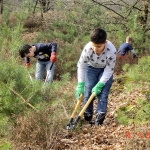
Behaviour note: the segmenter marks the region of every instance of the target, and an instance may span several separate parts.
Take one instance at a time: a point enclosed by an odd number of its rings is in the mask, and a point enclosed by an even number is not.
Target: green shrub
[[[12,147],[10,142],[6,140],[2,140],[1,142],[0,140],[0,149],[3,150],[11,150]]]
[[[10,115],[17,114],[24,111],[28,104],[29,103],[33,104],[33,105],[42,101],[43,101],[43,96],[47,93],[43,92],[41,85],[43,83],[36,81],[31,82],[29,78],[27,70],[22,66],[23,67],[19,67],[19,66],[15,64],[18,62],[13,62],[9,61],[11,62],[2,62],[0,65],[0,69],[2,70],[0,74],[0,103],[1,107],[0,108],[0,112],[5,114]],[[49,93],[46,94],[49,95]]]
[[[150,66],[149,68],[150,62],[150,57],[148,56],[144,57],[143,57],[138,60],[138,64],[135,64],[129,67],[128,72],[127,71],[126,76],[133,80],[133,81],[138,82],[142,82],[140,81],[145,82],[150,82],[149,73],[150,75]]]
[[[117,113],[117,118],[116,116],[117,121],[121,124],[128,125],[131,123],[140,124],[138,125],[142,124],[147,123],[150,121],[150,106],[149,102],[145,100],[139,99],[137,102],[136,107],[135,107],[132,105],[126,106],[119,108],[119,109]]]

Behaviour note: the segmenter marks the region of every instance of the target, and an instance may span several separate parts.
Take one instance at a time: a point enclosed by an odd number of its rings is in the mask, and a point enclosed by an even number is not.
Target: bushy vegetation
[[[145,57],[140,58],[138,62],[138,64],[135,64],[130,67],[127,65],[126,64],[123,68],[126,73],[127,71],[126,76],[128,76],[132,81],[139,82],[150,82],[150,80],[148,76],[149,76],[150,70],[149,63],[150,65],[150,58],[149,56],[145,56]],[[128,68],[130,69],[127,69]]]
[[[141,27],[136,24],[136,15],[128,19],[128,25],[130,29],[124,35],[124,27],[111,24],[105,25],[103,16],[108,13],[103,9],[99,9],[99,6],[96,6],[91,3],[87,3],[83,3],[74,5],[61,11],[61,4],[57,5],[56,10],[52,11],[50,18],[45,17],[43,23],[34,22],[35,26],[31,26],[32,21],[26,22],[26,26],[24,26],[24,21],[31,15],[32,7],[22,7],[25,9],[14,13],[15,23],[10,25],[9,14],[11,13],[7,10],[3,15],[2,18],[4,18],[3,22],[0,26],[0,53],[1,51],[0,60],[0,71],[1,69],[0,78],[0,137],[4,140],[0,140],[0,148],[5,150],[12,147],[10,141],[15,145],[14,147],[19,149],[19,147],[33,148],[40,149],[53,148],[57,141],[57,139],[54,140],[54,135],[58,135],[63,129],[56,130],[59,128],[65,128],[65,126],[76,102],[73,99],[75,98],[74,93],[76,85],[76,65],[82,49],[89,40],[89,36],[92,30],[97,27],[105,28],[108,33],[108,40],[112,41],[116,46],[117,49],[121,43],[124,42],[126,36],[130,35],[134,37],[135,49],[140,56],[146,47],[147,50],[148,40],[143,45],[141,34],[143,34]],[[55,76],[55,80],[53,84],[47,86],[42,82],[34,81],[36,80],[31,81],[28,74],[29,73],[34,77],[34,67],[35,61],[31,59],[32,63],[31,68],[28,70],[24,68],[24,61],[18,56],[18,49],[22,44],[28,42],[22,39],[22,35],[26,32],[30,32],[32,31],[37,32],[36,37],[28,43],[30,44],[37,42],[49,42],[56,41],[58,44],[58,49]],[[144,91],[147,97],[147,100],[138,99],[137,108],[132,108],[132,106],[123,107],[119,109],[117,118],[119,123],[128,124],[131,122],[145,122],[149,121],[150,115],[149,95],[150,91]],[[138,64],[132,65],[125,65],[123,69],[126,73],[127,81],[124,85],[131,88],[131,82],[136,82],[138,87],[141,87],[142,82],[149,82],[149,57],[139,58]],[[29,4],[24,2],[23,6]]]
[[[132,104],[128,106],[122,107],[118,110],[117,115],[117,119],[120,124],[128,125],[134,123],[135,125],[139,125],[149,123],[150,119],[149,120],[150,116],[150,112],[149,114],[150,109],[150,105],[148,101],[142,100],[138,99],[140,100],[137,100],[136,107],[133,105]]]
[[[117,115],[118,113],[117,118],[119,123],[127,125],[131,123],[140,124],[144,123],[148,123],[150,120],[150,105],[149,103],[150,99],[149,95],[150,95],[149,86],[150,80],[149,81],[150,66],[149,68],[150,61],[150,57],[148,56],[146,56],[139,59],[138,64],[135,64],[131,66],[128,64],[124,65],[123,69],[126,73],[126,82],[125,80],[126,91],[130,92],[132,89],[137,90],[138,90],[145,95],[145,98],[143,99],[138,99],[138,97],[137,96],[136,105],[131,103],[130,103],[126,106],[124,106],[119,109]],[[127,101],[132,101],[127,98],[126,102]],[[133,83],[137,83],[133,85]]]

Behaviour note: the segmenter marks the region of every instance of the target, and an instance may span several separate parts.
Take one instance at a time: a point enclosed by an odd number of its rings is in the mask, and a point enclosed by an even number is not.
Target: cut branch
[[[11,91],[23,100],[23,102],[36,111],[37,111],[37,109],[23,98],[23,96],[19,94],[19,93],[12,89],[2,82],[0,81],[4,86],[5,86]]]

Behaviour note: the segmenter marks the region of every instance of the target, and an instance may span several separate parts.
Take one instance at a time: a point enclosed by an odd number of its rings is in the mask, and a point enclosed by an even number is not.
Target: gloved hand
[[[96,97],[97,96],[98,96],[102,90],[102,89],[104,85],[103,83],[99,82],[98,82],[92,90],[92,91]]]
[[[25,64],[25,68],[29,68],[30,67],[30,63],[29,62]]]
[[[56,52],[52,52],[51,54],[50,61],[53,63],[55,63],[56,59]]]
[[[76,99],[78,99],[80,95],[80,94],[84,95],[84,87],[85,83],[83,82],[78,82],[78,84],[76,90]]]
[[[134,53],[133,58],[137,58],[139,57],[135,54]]]

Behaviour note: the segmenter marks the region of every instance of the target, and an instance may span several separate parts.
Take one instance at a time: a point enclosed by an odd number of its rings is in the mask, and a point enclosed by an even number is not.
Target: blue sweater
[[[127,52],[128,54],[128,51],[132,51],[133,50],[132,46],[128,43],[123,43],[120,47],[117,53],[124,56]]]

